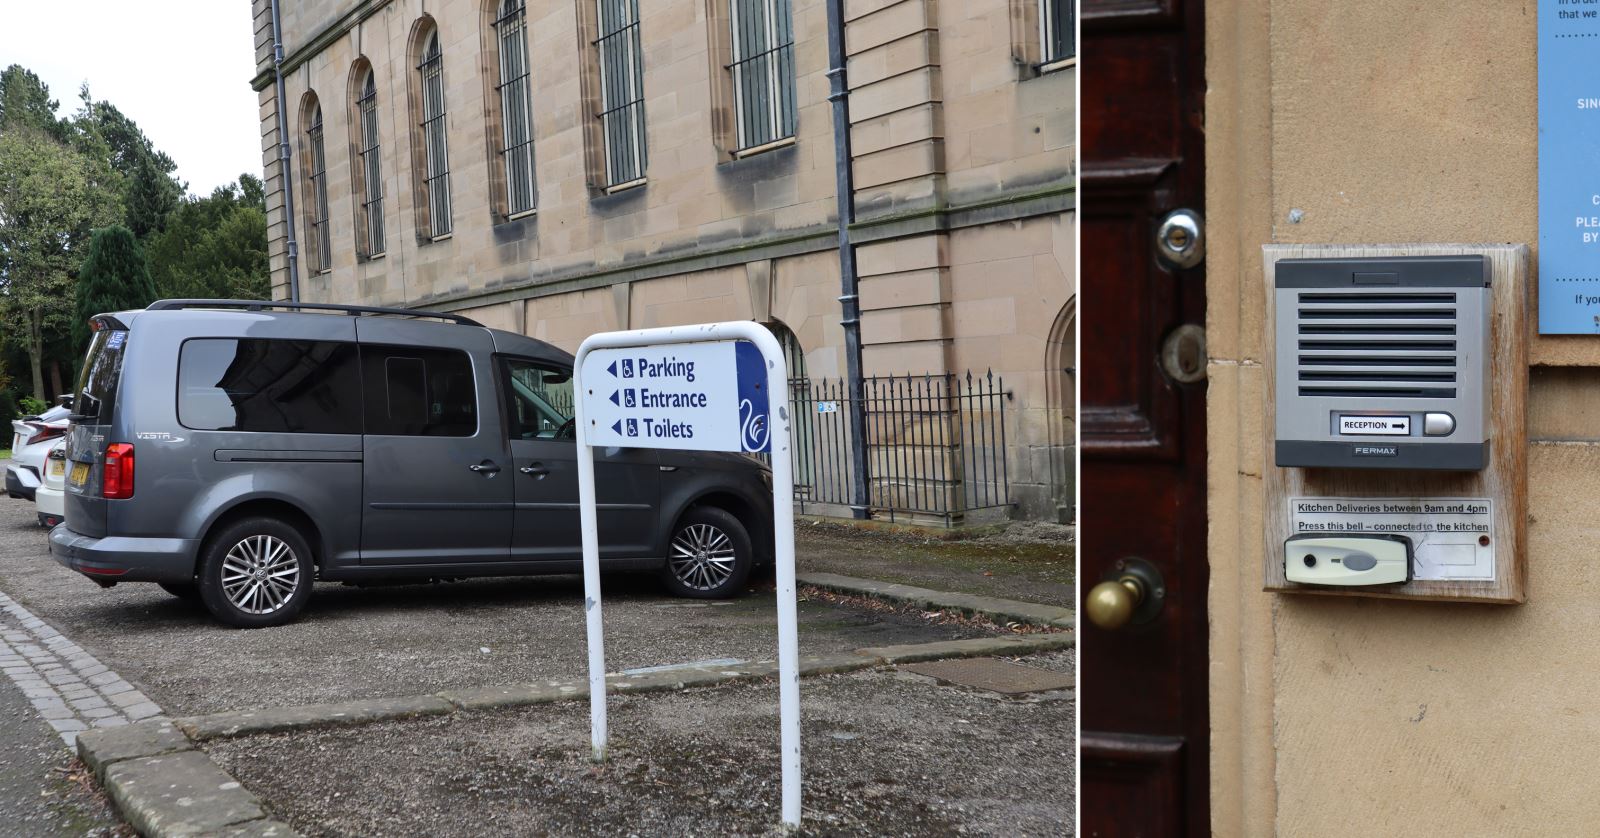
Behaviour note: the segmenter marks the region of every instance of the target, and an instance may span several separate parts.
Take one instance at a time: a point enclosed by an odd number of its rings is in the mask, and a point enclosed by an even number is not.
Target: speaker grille
[[[1298,345],[1298,395],[1347,398],[1454,398],[1457,394],[1457,295],[1454,291],[1391,293],[1319,291],[1298,293],[1296,329]]]

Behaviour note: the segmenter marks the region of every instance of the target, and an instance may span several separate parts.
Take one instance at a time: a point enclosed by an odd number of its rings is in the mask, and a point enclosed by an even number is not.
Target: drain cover
[[[1070,673],[1055,672],[991,658],[973,658],[942,661],[935,661],[901,665],[901,669],[934,678],[943,682],[1011,695],[1067,689],[1073,687],[1074,679]]]

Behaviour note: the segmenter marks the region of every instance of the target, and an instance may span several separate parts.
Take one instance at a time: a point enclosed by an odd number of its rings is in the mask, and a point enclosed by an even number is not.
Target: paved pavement
[[[0,671],[21,692],[42,719],[71,747],[77,733],[93,727],[113,727],[158,716],[162,710],[117,674],[58,631],[0,591]]]

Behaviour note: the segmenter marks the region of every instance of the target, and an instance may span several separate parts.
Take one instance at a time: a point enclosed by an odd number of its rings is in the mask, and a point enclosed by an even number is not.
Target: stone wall
[[[1516,242],[1538,247],[1536,7],[1484,2],[1446,10],[1436,4],[1220,0],[1207,5],[1207,35],[1208,403],[1213,834],[1221,835],[1550,835],[1591,833],[1600,808],[1582,776],[1600,653],[1586,634],[1595,611],[1588,565],[1598,539],[1590,485],[1600,462],[1599,345],[1593,338],[1533,337],[1530,349],[1528,602],[1519,606],[1482,606],[1267,594],[1262,592],[1262,476],[1271,430],[1264,423],[1262,243]]]

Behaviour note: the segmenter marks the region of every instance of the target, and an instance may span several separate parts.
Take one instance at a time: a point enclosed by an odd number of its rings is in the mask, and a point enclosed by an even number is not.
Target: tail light
[[[122,443],[111,443],[107,448],[104,457],[103,496],[108,499],[126,499],[132,497],[134,490],[134,448],[132,444]]]
[[[32,444],[58,438],[64,436],[68,427],[64,425],[59,427],[40,422],[27,422],[29,426],[35,428],[36,432],[27,440],[27,444]]]

